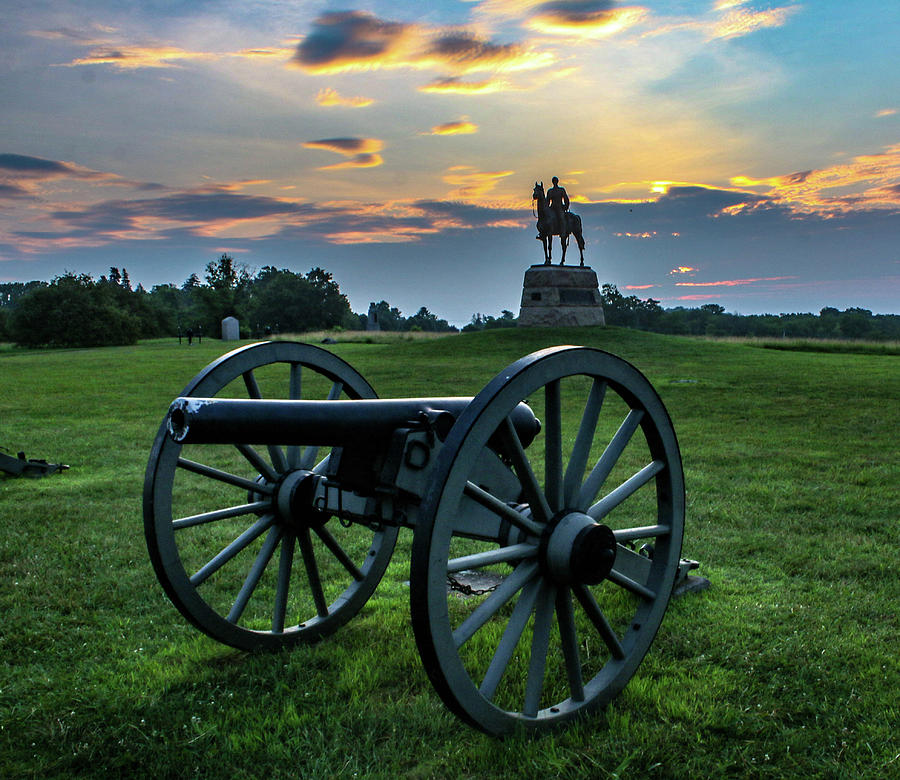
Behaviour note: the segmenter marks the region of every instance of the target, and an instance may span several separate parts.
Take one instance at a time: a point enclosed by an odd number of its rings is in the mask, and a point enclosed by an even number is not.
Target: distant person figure
[[[186,331],[186,335],[188,340],[189,347],[192,343],[193,336],[194,334],[193,329],[189,327]]]
[[[568,229],[567,220],[565,214],[569,209],[569,198],[564,188],[559,185],[559,178],[555,176],[551,178],[553,186],[547,191],[547,202],[550,209],[556,216],[559,235],[562,241],[568,234]]]

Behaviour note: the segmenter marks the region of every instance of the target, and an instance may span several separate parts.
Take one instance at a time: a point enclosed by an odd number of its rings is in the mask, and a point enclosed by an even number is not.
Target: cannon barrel
[[[347,446],[361,443],[387,442],[398,428],[430,425],[440,439],[444,439],[455,421],[472,399],[464,397],[439,398],[308,400],[232,399],[179,397],[170,406],[167,419],[168,434],[178,443],[218,444],[266,444],[332,446]],[[510,416],[523,447],[527,447],[540,431],[540,423],[526,403],[519,403]]]

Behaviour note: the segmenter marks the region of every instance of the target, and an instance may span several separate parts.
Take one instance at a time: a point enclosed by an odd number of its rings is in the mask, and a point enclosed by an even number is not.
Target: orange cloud
[[[227,57],[254,60],[279,59],[288,60],[294,48],[279,47],[262,49],[245,49],[234,52],[212,52],[192,51],[170,44],[154,42],[146,43],[131,43],[123,41],[115,35],[117,31],[113,28],[94,24],[88,31],[71,29],[43,30],[30,31],[30,35],[48,40],[62,40],[78,46],[92,47],[88,54],[61,65],[68,67],[99,65],[110,65],[121,70],[132,70],[144,68],[167,68],[180,67],[182,62],[191,61],[215,60]]]
[[[479,130],[478,126],[465,119],[461,120],[449,122],[433,126],[429,132],[423,134],[438,135],[474,134]]]
[[[421,235],[438,233],[437,229],[432,228],[399,226],[394,228],[366,231],[347,231],[328,233],[323,238],[329,242],[336,245],[378,243],[410,243],[418,241]]]
[[[725,280],[709,282],[676,282],[674,286],[701,287],[713,287],[720,286],[729,287],[740,286],[765,281],[779,281],[796,278],[793,276],[778,276],[776,277],[767,277],[743,279],[731,280]]]
[[[815,213],[826,216],[862,209],[900,209],[900,144],[895,144],[881,153],[857,156],[848,162],[821,169],[798,172],[786,175],[758,179],[746,176],[736,176],[731,179],[731,184],[744,189],[760,189],[773,200],[801,213]],[[723,213],[736,214],[756,207],[748,204],[736,204]]]
[[[342,162],[320,167],[319,170],[337,170],[351,168],[363,168],[376,167],[383,164],[383,159],[378,153],[383,149],[383,143],[380,139],[368,138],[334,138],[309,141],[302,144],[305,148],[329,151],[351,158]]]
[[[506,90],[510,86],[504,79],[489,79],[478,81],[464,81],[456,77],[447,77],[438,79],[417,89],[424,93],[477,95],[481,94],[488,94]]]
[[[644,290],[654,288],[658,286],[654,284],[647,284],[645,285],[625,285],[625,290]]]
[[[146,68],[163,68],[178,67],[179,61],[192,60],[204,60],[215,59],[218,55],[207,52],[194,52],[166,45],[127,46],[103,45],[92,50],[85,56],[64,64],[68,67],[107,64],[123,70]]]
[[[513,171],[482,172],[471,167],[462,165],[450,167],[442,178],[445,182],[456,188],[447,195],[447,199],[463,199],[468,200],[480,198],[493,190],[501,179],[513,174]]]
[[[875,117],[878,118],[882,118],[895,115],[897,114],[897,109],[893,108],[886,108],[880,110],[876,112]]]
[[[696,273],[698,270],[697,268],[688,266],[679,266],[669,271],[669,275],[690,274]]]
[[[330,88],[324,88],[318,91],[316,98],[317,104],[324,107],[340,107],[359,108],[368,106],[374,103],[374,99],[358,96],[353,97],[340,95],[337,90]]]
[[[570,0],[570,2],[553,2],[541,3],[526,22],[526,27],[540,33],[588,39],[596,39],[610,37],[626,30],[642,22],[648,13],[645,8],[637,6],[615,8],[608,0]]]
[[[311,32],[299,42],[291,63],[310,73],[325,74],[390,68],[443,69],[456,76],[483,71],[504,72],[545,67],[556,61],[552,53],[536,51],[516,43],[495,43],[468,31],[445,28],[431,28],[421,25],[384,20],[364,11],[323,12],[315,21]]]

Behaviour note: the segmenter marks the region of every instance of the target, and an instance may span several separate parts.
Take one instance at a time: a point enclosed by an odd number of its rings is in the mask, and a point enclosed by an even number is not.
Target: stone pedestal
[[[525,273],[518,326],[570,326],[605,325],[605,321],[596,273],[590,267],[549,265],[532,265]]]

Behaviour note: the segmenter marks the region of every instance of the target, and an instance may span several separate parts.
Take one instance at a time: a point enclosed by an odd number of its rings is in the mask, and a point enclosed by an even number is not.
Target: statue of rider
[[[559,231],[559,235],[562,241],[569,234],[566,213],[569,208],[569,198],[564,188],[559,185],[559,178],[555,176],[551,178],[553,186],[546,193],[548,207],[556,216],[557,224]]]

